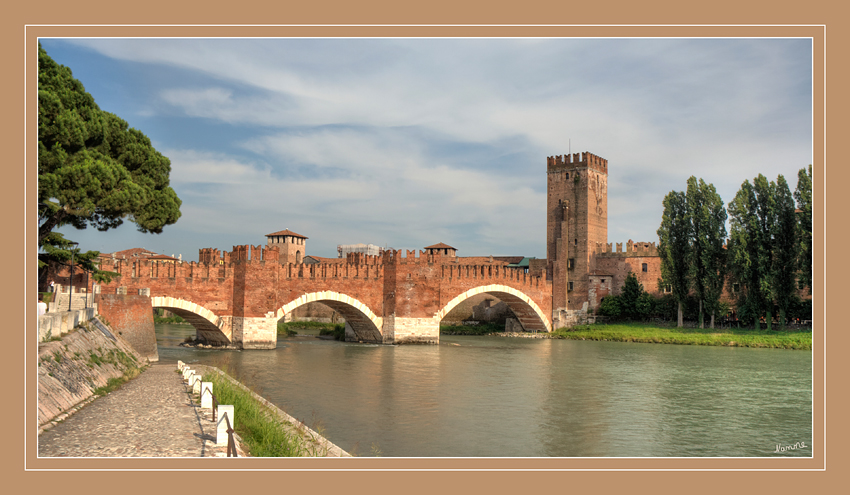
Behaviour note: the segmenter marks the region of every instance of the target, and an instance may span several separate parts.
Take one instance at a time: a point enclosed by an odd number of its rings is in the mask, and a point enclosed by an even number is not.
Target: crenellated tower
[[[291,263],[300,264],[306,254],[306,243],[307,237],[286,229],[282,231],[266,234],[268,246],[277,246],[279,250],[279,260],[281,264]]]
[[[553,284],[553,310],[563,309],[578,310],[588,298],[588,275],[595,272],[597,245],[607,245],[607,192],[608,164],[607,160],[588,152],[547,157],[547,277]]]

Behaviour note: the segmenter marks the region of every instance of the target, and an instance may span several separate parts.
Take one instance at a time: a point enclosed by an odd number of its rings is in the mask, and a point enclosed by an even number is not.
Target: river
[[[177,346],[195,330],[189,325],[156,324],[160,363],[181,361],[228,367],[265,398],[308,425],[320,427],[328,440],[360,456],[411,457],[763,457],[812,455],[812,352],[805,351],[632,343],[486,337],[442,336],[440,345],[383,346],[322,340],[310,335],[279,339],[277,350],[233,351],[191,349]],[[776,454],[777,445],[797,447]]]

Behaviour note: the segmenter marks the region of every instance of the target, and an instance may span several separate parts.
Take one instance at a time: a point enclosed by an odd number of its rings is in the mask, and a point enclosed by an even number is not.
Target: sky
[[[287,229],[308,237],[306,254],[336,258],[338,244],[362,243],[411,250],[442,242],[457,248],[459,256],[513,255],[546,258],[546,157],[588,151],[608,160],[608,242],[656,241],[666,193],[685,189],[691,175],[713,184],[727,205],[744,182],[762,174],[772,181],[781,173],[794,191],[798,171],[812,162],[812,44],[810,39],[577,39],[562,38],[412,39],[269,39],[43,39],[40,44],[55,61],[69,67],[102,109],[116,114],[149,137],[154,147],[171,160],[171,185],[182,201],[180,220],[159,234],[140,234],[131,222],[111,231],[59,229],[83,249],[110,252],[139,247],[197,262],[200,247],[230,251],[234,245],[266,244],[265,234]]]

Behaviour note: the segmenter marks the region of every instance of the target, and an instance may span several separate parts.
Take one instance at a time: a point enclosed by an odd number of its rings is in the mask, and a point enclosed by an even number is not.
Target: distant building
[[[356,244],[337,245],[338,258],[345,258],[350,253],[359,253],[374,256],[380,255],[384,249],[379,246],[371,244],[364,244],[360,243]]]
[[[424,248],[427,254],[435,255],[438,254],[443,256],[456,257],[457,249],[453,247],[441,242]]]

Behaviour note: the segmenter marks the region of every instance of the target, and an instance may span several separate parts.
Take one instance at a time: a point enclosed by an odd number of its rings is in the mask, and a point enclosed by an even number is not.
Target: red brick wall
[[[547,161],[547,181],[548,185],[547,208],[547,259],[550,263],[546,274],[553,282],[553,304],[555,308],[580,309],[588,299],[588,275],[596,270],[594,254],[599,243],[607,244],[607,160],[587,152],[569,155],[549,157]],[[572,268],[568,268],[569,259],[573,260]],[[570,281],[573,286],[572,291],[568,290]]]
[[[630,272],[634,272],[638,280],[643,286],[644,290],[656,296],[663,295],[658,289],[658,279],[661,278],[660,256],[597,256],[597,274],[613,276],[612,294],[620,295],[625,280]],[[647,271],[643,272],[643,264],[647,264]]]
[[[501,263],[474,265],[453,263],[453,258],[408,251],[404,257],[401,251],[388,251],[380,256],[349,257],[351,263],[285,264],[263,258],[264,251],[255,247],[250,254],[242,247],[237,247],[230,256],[201,257],[211,264],[181,263],[168,267],[157,267],[146,261],[135,261],[135,278],[132,267],[121,267],[122,276],[101,287],[102,294],[114,294],[118,287],[127,287],[130,293],[149,287],[151,296],[168,296],[183,299],[203,306],[219,316],[262,317],[305,294],[327,291],[333,291],[356,299],[367,306],[378,316],[395,316],[409,318],[429,318],[444,308],[452,299],[472,288],[495,284],[514,288],[532,298],[548,318],[551,314],[551,283],[547,283],[541,270],[537,275],[506,267]],[[230,258],[226,264],[217,264],[217,260]]]
[[[95,296],[99,315],[103,316],[109,323],[123,338],[127,340],[138,353],[152,361],[158,361],[158,355],[151,302],[149,297],[136,294],[106,294],[102,293]]]

